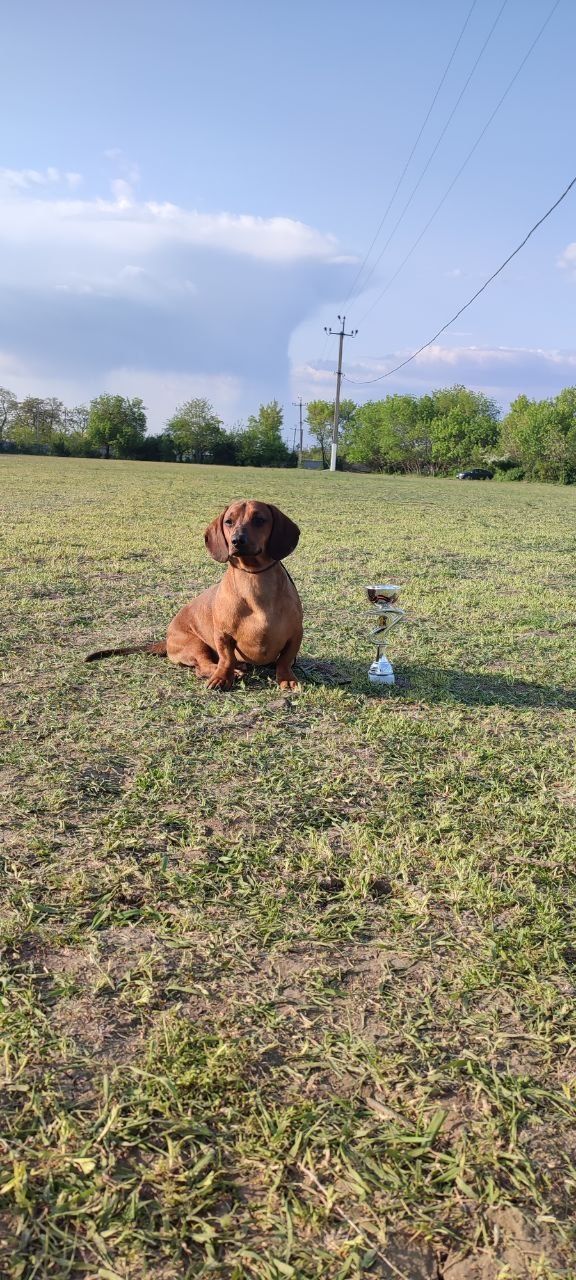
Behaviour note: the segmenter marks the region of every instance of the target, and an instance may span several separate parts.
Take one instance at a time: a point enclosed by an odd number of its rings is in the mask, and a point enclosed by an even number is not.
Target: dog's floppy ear
[[[229,548],[224,533],[223,522],[227,508],[215,518],[207,528],[204,535],[205,544],[211,556],[218,562],[223,563],[228,560],[229,552]]]
[[[273,528],[266,548],[267,554],[271,556],[276,560],[282,560],[294,551],[299,541],[300,531],[297,525],[274,505],[268,503],[273,519]]]

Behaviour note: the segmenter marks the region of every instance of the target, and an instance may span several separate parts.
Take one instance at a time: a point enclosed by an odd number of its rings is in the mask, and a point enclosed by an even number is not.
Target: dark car
[[[457,477],[460,480],[487,480],[492,479],[494,474],[491,470],[478,468],[473,468],[459,473]]]

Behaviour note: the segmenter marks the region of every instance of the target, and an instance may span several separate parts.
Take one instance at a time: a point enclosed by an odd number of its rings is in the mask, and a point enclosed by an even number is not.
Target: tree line
[[[503,417],[495,401],[483,393],[457,385],[420,396],[391,395],[359,405],[348,399],[341,400],[339,418],[339,466],[378,472],[450,475],[467,466],[489,465],[500,478],[576,483],[576,387],[565,388],[555,397],[539,401],[520,394]],[[298,458],[282,439],[283,413],[277,401],[260,405],[257,413],[227,429],[207,399],[191,399],[179,407],[159,434],[146,434],[146,413],[142,400],[107,394],[96,397],[90,404],[67,409],[59,399],[27,397],[20,401],[8,390],[0,387],[0,447],[7,450],[77,456],[279,467],[296,466]],[[328,466],[335,403],[318,399],[307,405],[307,428],[313,443],[303,457]]]
[[[217,463],[279,467],[296,466],[297,458],[282,439],[283,411],[276,401],[261,405],[256,415],[249,415],[247,422],[226,430],[209,401],[201,398],[192,399],[180,406],[160,434],[146,434],[146,411],[141,399],[109,394],[98,395],[88,406],[82,404],[68,410],[60,400],[28,397],[19,402],[8,389],[0,388],[0,447],[6,450],[67,456],[98,457],[172,462]]]

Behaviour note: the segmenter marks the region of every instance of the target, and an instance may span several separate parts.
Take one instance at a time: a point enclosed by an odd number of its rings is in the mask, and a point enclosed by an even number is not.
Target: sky
[[[504,409],[519,392],[542,398],[576,382],[576,187],[487,291],[419,357],[393,376],[365,386],[430,339],[495,270],[576,175],[574,50],[576,46],[576,5],[567,0],[468,0],[360,0],[353,6],[340,0],[202,0],[102,0],[90,6],[67,0],[23,0],[4,9],[0,81],[0,383],[17,394],[57,396],[71,407],[105,391],[143,397],[151,430],[157,431],[184,400],[205,395],[230,427],[274,397],[284,406],[288,441],[297,417],[292,401],[334,397],[337,339],[323,333],[343,315],[358,335],[345,341],[342,394],[357,400],[462,383],[492,395]]]

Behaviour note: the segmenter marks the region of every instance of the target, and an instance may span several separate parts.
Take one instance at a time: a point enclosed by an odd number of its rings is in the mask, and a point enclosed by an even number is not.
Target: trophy
[[[367,597],[372,607],[372,617],[378,624],[371,634],[371,639],[376,642],[376,658],[369,668],[368,677],[371,684],[376,685],[392,686],[395,682],[393,667],[386,655],[385,650],[389,631],[405,617],[404,610],[396,604],[401,588],[392,584],[366,586]]]

